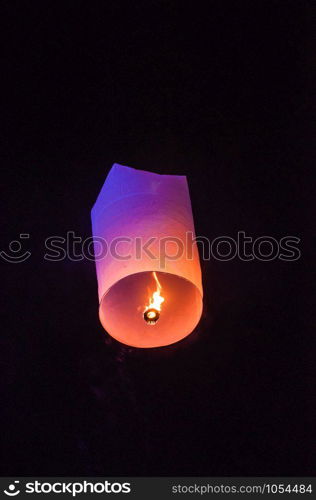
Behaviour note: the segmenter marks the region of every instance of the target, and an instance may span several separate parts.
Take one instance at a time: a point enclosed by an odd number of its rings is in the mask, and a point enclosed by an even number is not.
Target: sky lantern
[[[195,239],[194,224],[186,176],[163,175],[114,164],[107,177],[91,212],[99,301],[99,317],[104,328],[110,335],[123,344],[141,348],[148,348],[164,346],[175,343],[191,333],[199,321],[202,311],[202,300],[203,294],[199,256]]]

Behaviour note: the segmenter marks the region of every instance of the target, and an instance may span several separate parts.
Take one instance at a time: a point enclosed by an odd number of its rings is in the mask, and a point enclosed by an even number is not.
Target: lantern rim
[[[120,343],[127,346],[139,349],[153,349],[157,348],[166,347],[176,344],[192,334],[196,327],[200,321],[202,315],[203,309],[203,296],[200,290],[196,284],[190,280],[178,274],[165,272],[158,269],[154,269],[150,271],[148,270],[129,274],[121,278],[107,289],[107,290],[102,296],[99,305],[99,319],[102,326],[108,335]],[[195,290],[195,293],[198,292],[197,296],[200,300],[200,304],[199,311],[194,321],[194,325],[189,333],[187,333],[181,337],[176,340],[158,345],[138,345],[135,343],[128,341],[124,338],[113,335],[113,333],[110,333],[107,327],[102,319],[102,313],[105,314],[102,310],[102,306],[106,297],[110,292],[111,290],[128,277],[151,273],[153,272],[157,272],[166,276],[170,276],[178,278],[185,281],[187,283]]]

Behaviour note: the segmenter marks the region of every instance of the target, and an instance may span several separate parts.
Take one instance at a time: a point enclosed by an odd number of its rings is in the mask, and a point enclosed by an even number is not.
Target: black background
[[[1,215],[2,249],[7,250],[9,242],[27,231],[32,236],[23,245],[33,253],[22,265],[2,262],[3,317],[1,331],[1,357],[3,362],[1,439],[3,446],[2,475],[315,475],[313,408],[315,404],[315,385],[311,310],[310,269],[308,263],[307,230],[312,227],[310,168],[312,128],[310,124],[312,85],[311,3],[293,1],[225,1],[221,2],[148,1],[59,2],[5,2],[2,18],[5,51],[1,62],[2,134],[2,199],[6,206]],[[203,316],[194,334],[176,345],[155,350],[138,350],[120,345],[106,335],[98,321],[97,285],[93,261],[49,263],[43,260],[45,237],[73,231],[83,237],[91,236],[90,210],[113,162],[163,173],[188,175],[197,233],[211,239],[224,234],[235,238],[240,229],[252,237],[293,235],[301,238],[302,258],[295,262],[202,261],[205,301]]]

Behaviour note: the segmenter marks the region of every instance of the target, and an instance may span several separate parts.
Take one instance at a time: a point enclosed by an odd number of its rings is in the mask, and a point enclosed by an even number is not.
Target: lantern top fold
[[[141,195],[154,195],[158,200],[161,196],[162,201],[168,199],[181,200],[182,205],[184,199],[190,201],[186,176],[180,175],[175,175],[159,174],[133,168],[115,163],[112,167],[107,176],[95,203],[92,209],[92,213],[100,207],[104,208],[117,200],[130,196]]]

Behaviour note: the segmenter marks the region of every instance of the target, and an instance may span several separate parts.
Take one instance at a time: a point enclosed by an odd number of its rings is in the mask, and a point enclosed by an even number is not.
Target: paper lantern
[[[99,316],[104,329],[113,337],[124,344],[144,348],[164,346],[177,342],[191,333],[199,321],[202,310],[202,289],[200,265],[194,230],[194,224],[186,176],[162,175],[114,164],[107,177],[91,213],[99,297]]]

